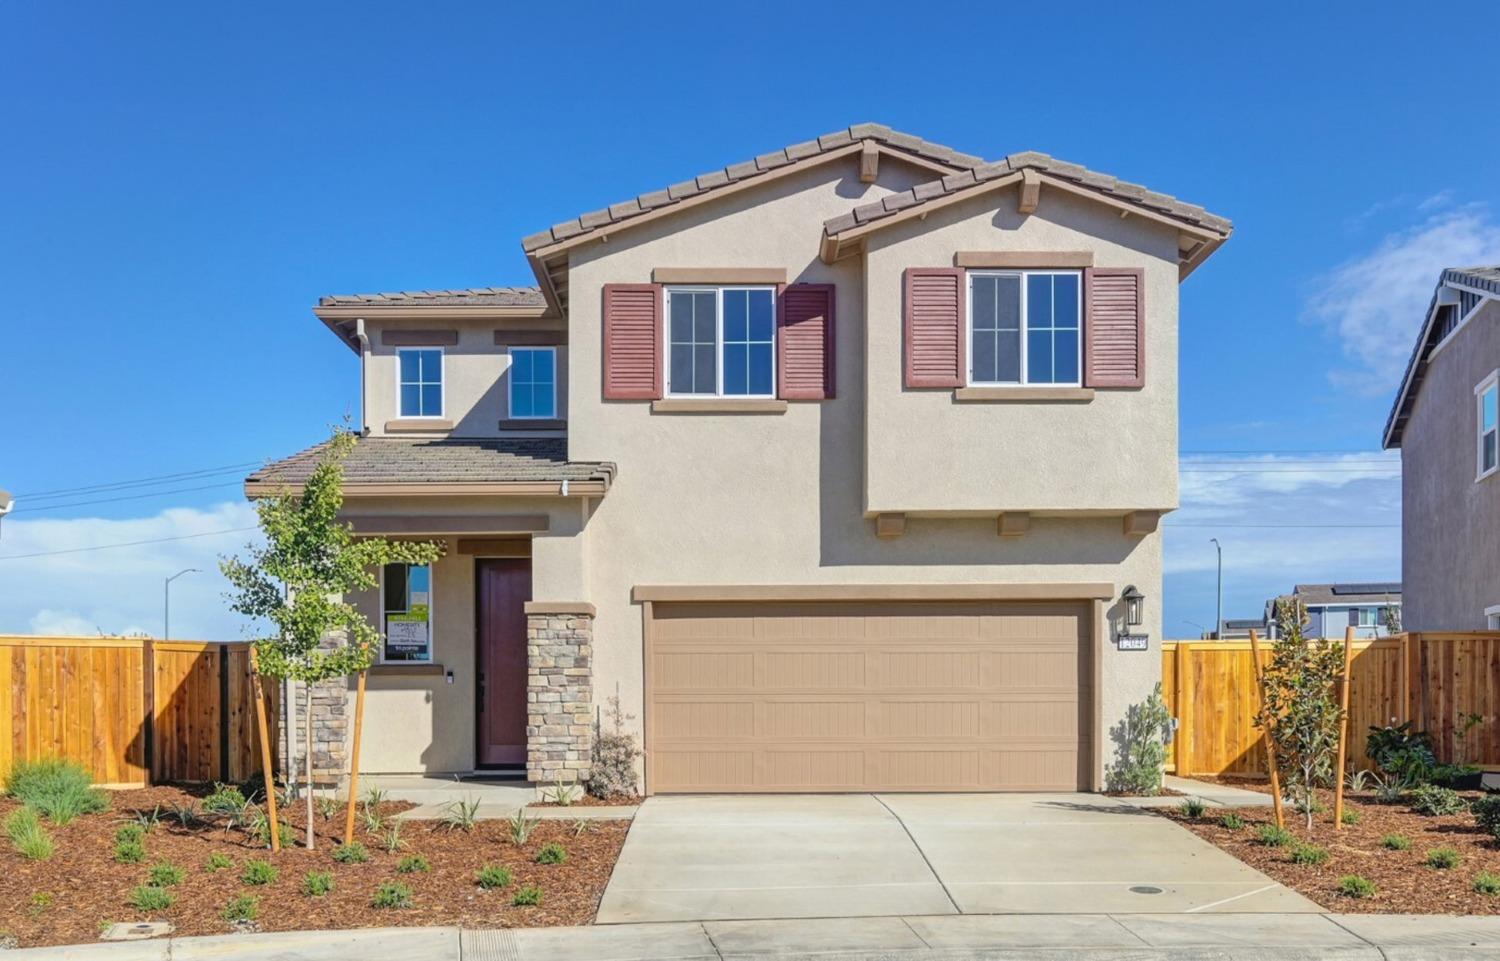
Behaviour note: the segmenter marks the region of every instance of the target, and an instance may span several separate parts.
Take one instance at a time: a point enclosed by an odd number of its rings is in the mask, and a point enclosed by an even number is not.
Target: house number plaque
[[[1144,651],[1148,650],[1149,635],[1141,634],[1124,633],[1117,636],[1117,648],[1122,651]]]

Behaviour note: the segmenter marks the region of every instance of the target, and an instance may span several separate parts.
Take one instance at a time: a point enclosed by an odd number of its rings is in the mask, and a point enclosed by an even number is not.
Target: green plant
[[[609,698],[606,714],[610,721],[608,731],[596,724],[590,767],[586,780],[586,788],[591,795],[606,799],[639,794],[636,776],[636,762],[642,753],[627,725],[635,717],[624,713],[617,693]]]
[[[1117,759],[1106,774],[1108,790],[1132,795],[1155,796],[1161,793],[1165,767],[1167,739],[1171,730],[1172,719],[1159,683],[1144,701],[1129,706],[1126,715],[1111,732],[1117,746]]]
[[[1258,829],[1256,839],[1257,843],[1270,847],[1280,847],[1293,843],[1295,838],[1290,831],[1272,824],[1265,824]]]
[[[271,823],[268,816],[257,808],[250,808],[254,812],[250,818],[250,833],[261,846],[269,848],[271,844]],[[290,824],[283,820],[278,822],[279,839],[281,846],[286,847],[292,846],[295,842],[295,833]]]
[[[54,903],[55,897],[51,892],[39,891],[33,893],[28,900],[28,907],[29,913],[33,916],[38,916]]]
[[[355,841],[336,846],[332,852],[333,859],[339,863],[350,864],[363,863],[369,860],[368,851],[361,842]]]
[[[1466,806],[1460,795],[1452,789],[1432,784],[1424,784],[1411,793],[1411,810],[1416,813],[1431,816],[1450,815],[1459,813],[1465,810]]]
[[[1202,799],[1194,797],[1188,797],[1183,800],[1179,806],[1179,810],[1184,817],[1195,820],[1201,818],[1206,810],[1206,804]]]
[[[565,848],[559,843],[553,842],[545,845],[541,848],[536,857],[536,863],[547,865],[562,864],[567,860],[567,854]]]
[[[127,842],[144,843],[146,831],[140,824],[133,822],[127,822],[119,827],[115,834],[116,843]]]
[[[151,832],[160,825],[164,817],[161,804],[156,804],[151,810],[137,809],[130,813],[134,823],[142,829],[143,834]]]
[[[389,829],[382,834],[380,838],[381,844],[388,853],[394,853],[406,847],[406,843],[401,836],[402,822],[398,821],[392,821]]]
[[[227,902],[222,912],[223,919],[230,923],[246,922],[255,920],[258,916],[259,904],[259,898],[244,893],[233,897]]]
[[[1401,851],[1409,849],[1411,843],[1409,839],[1404,836],[1397,834],[1391,834],[1383,837],[1381,841],[1382,846],[1388,850]]]
[[[360,818],[366,832],[372,834],[379,834],[386,825],[386,817],[377,806],[372,806],[367,804],[360,810]]]
[[[15,809],[5,820],[5,830],[13,846],[20,855],[30,860],[47,860],[55,853],[56,846],[53,837],[42,825],[36,811],[29,807]]]
[[[465,798],[451,802],[446,806],[442,820],[442,826],[449,830],[461,830],[465,832],[471,832],[475,829],[477,822],[477,816],[480,803],[477,798]]]
[[[1368,879],[1358,875],[1347,875],[1340,878],[1338,885],[1338,891],[1341,896],[1357,899],[1364,899],[1374,894],[1375,888],[1374,883]]]
[[[1277,605],[1279,635],[1272,649],[1271,660],[1262,673],[1265,699],[1256,725],[1268,733],[1286,789],[1304,814],[1307,829],[1312,827],[1316,800],[1315,789],[1337,774],[1332,770],[1344,714],[1335,695],[1335,682],[1343,670],[1343,649],[1327,641],[1308,640],[1304,635],[1307,618],[1304,605],[1296,601]]]
[[[1346,825],[1354,825],[1360,822],[1361,815],[1356,809],[1350,808],[1345,808],[1341,815],[1341,822]]]
[[[261,859],[254,859],[246,863],[240,878],[242,882],[248,885],[258,886],[273,883],[278,875],[277,869],[268,861]]]
[[[364,798],[364,805],[368,807],[379,807],[385,803],[389,797],[388,791],[378,787],[372,786],[367,788]]]
[[[204,817],[196,802],[190,801],[184,803],[170,803],[167,816],[178,823],[183,828],[192,828],[204,823]]]
[[[319,817],[325,821],[330,820],[338,814],[340,806],[338,799],[328,795],[320,795],[315,798],[315,806]]]
[[[217,871],[227,869],[233,866],[233,861],[228,855],[222,852],[216,851],[210,854],[206,866],[209,871]]]
[[[7,792],[18,801],[34,809],[58,826],[66,825],[79,816],[102,812],[108,808],[108,796],[103,792],[94,788],[87,770],[75,762],[52,758],[33,761],[17,761],[6,777]]]
[[[424,857],[420,855],[409,855],[400,859],[397,865],[397,871],[404,874],[413,873],[425,873],[431,870],[430,862]]]
[[[1234,812],[1228,812],[1220,817],[1220,825],[1227,830],[1237,831],[1242,829],[1245,825],[1245,821],[1241,816]]]
[[[510,837],[516,845],[525,845],[540,822],[537,817],[528,815],[524,807],[511,818],[508,823]]]
[[[1411,721],[1400,725],[1369,727],[1365,751],[1383,773],[1408,785],[1424,783],[1430,780],[1437,762],[1430,734],[1414,729]]]
[[[512,906],[533,906],[541,904],[543,897],[543,893],[540,887],[534,886],[524,886],[516,891],[511,900]]]
[[[216,814],[225,814],[234,815],[242,813],[249,803],[239,788],[231,785],[216,783],[214,791],[203,799],[202,806],[205,811]]]
[[[1470,809],[1474,816],[1478,827],[1493,837],[1500,838],[1500,795],[1487,794],[1478,798],[1470,805]]]
[[[302,890],[304,894],[310,897],[319,897],[327,894],[334,889],[334,878],[330,872],[322,871],[310,871],[303,877]]]
[[[148,875],[148,884],[160,887],[170,887],[180,884],[186,877],[185,870],[169,862],[159,862],[150,868]]]
[[[142,912],[149,912],[162,911],[172,906],[176,899],[172,893],[160,887],[142,884],[137,886],[131,890],[128,901],[131,906]]]
[[[490,889],[508,886],[512,883],[513,877],[509,869],[500,865],[490,864],[482,867],[476,875],[476,880],[479,886],[484,889]]]
[[[1290,859],[1294,864],[1314,866],[1325,863],[1329,857],[1329,853],[1326,849],[1313,845],[1299,843],[1292,846],[1290,853]]]
[[[559,776],[555,781],[550,791],[543,791],[543,800],[549,800],[559,806],[566,807],[571,806],[577,798],[577,785],[565,783]]]
[[[1372,771],[1364,769],[1350,771],[1345,778],[1345,784],[1350,793],[1363,793],[1369,789],[1376,775]]]
[[[1488,872],[1480,872],[1473,880],[1472,888],[1475,893],[1490,895],[1500,894],[1500,875]]]
[[[575,838],[593,832],[597,826],[591,818],[581,817],[574,820],[572,828]]]
[[[1399,803],[1411,787],[1404,779],[1396,775],[1383,775],[1377,774],[1373,779],[1373,787],[1375,800],[1379,803],[1386,804]]]
[[[372,906],[378,908],[408,908],[412,906],[412,889],[406,883],[393,881],[381,884],[372,899]]]
[[[1458,851],[1450,847],[1439,847],[1429,851],[1425,860],[1427,865],[1436,869],[1447,869],[1455,867],[1460,861],[1461,857]]]
[[[140,863],[145,860],[146,852],[142,842],[135,840],[117,840],[113,852],[113,858],[117,863],[128,864]]]

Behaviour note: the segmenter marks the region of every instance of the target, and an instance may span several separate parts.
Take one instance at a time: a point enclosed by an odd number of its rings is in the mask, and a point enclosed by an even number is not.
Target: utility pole
[[[1222,608],[1222,547],[1217,538],[1210,538],[1211,542],[1215,545],[1217,553],[1217,599],[1215,628],[1213,636],[1215,640],[1221,639],[1221,635],[1223,623]]]
[[[163,640],[170,640],[170,584],[177,578],[186,574],[201,572],[196,569],[184,569],[165,579],[164,584],[164,619]]]

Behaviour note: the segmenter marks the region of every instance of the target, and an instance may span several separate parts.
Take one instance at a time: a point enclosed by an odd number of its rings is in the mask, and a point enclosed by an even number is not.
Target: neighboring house
[[[1500,396],[1500,266],[1444,269],[1389,415],[1383,447],[1402,449],[1402,577],[1406,592],[1403,627],[1415,631],[1462,631],[1500,628],[1500,496],[1497,401]]]
[[[513,768],[538,781],[571,780],[588,767],[596,712],[616,694],[643,742],[648,792],[1047,789],[1097,788],[1114,749],[1108,733],[1160,680],[1161,515],[1178,506],[1178,284],[1229,237],[1229,222],[1162,194],[1032,152],[990,163],[880,126],[861,125],[736,164],[562,223],[522,241],[540,286],[325,298],[314,311],[363,363],[363,435],[347,462],[346,513],[358,532],[443,539],[448,553],[430,569],[388,569],[380,593],[359,599],[390,635],[371,680],[362,769],[450,773]],[[246,484],[252,498],[307,477],[316,448],[257,472]],[[329,760],[343,752],[339,722],[316,729]],[[1118,649],[1119,632],[1155,637],[1146,651]]]
[[[1217,636],[1207,632],[1202,639],[1247,639],[1251,630],[1255,631],[1261,636],[1267,636],[1264,619],[1260,618],[1243,618],[1239,619],[1224,619]]]
[[[1303,635],[1313,638],[1343,638],[1347,627],[1354,626],[1358,638],[1370,638],[1390,635],[1393,620],[1392,611],[1396,611],[1395,624],[1401,624],[1400,615],[1403,608],[1402,586],[1400,582],[1368,583],[1298,584],[1290,594],[1267,601],[1265,619],[1267,634],[1272,638],[1279,636],[1277,611],[1290,602],[1299,602],[1304,606],[1308,619]]]

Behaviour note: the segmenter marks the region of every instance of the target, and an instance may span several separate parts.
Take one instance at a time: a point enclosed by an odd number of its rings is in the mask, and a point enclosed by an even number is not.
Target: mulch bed
[[[243,893],[260,898],[258,925],[264,931],[385,926],[458,925],[483,928],[590,924],[630,826],[628,821],[592,821],[581,835],[571,820],[542,820],[524,846],[512,843],[506,821],[480,821],[472,833],[445,830],[435,821],[401,821],[401,850],[386,852],[379,836],[357,829],[370,857],[364,864],[340,864],[330,854],[342,839],[343,811],[331,819],[314,818],[318,849],[288,848],[273,856],[241,830],[211,824],[186,829],[168,818],[146,835],[146,861],[121,865],[112,859],[115,832],[134,812],[189,802],[204,793],[196,788],[157,787],[112,793],[110,812],[82,817],[63,827],[47,825],[58,845],[51,860],[24,860],[0,834],[0,938],[9,933],[25,947],[95,941],[110,922],[171,921],[179,935],[225,934],[235,930],[220,915],[230,898]],[[127,903],[131,889],[145,882],[151,864],[166,860],[186,870],[186,880],[169,890],[178,898],[170,908],[147,915]],[[370,901],[378,886],[396,880],[411,886],[413,907],[374,909]],[[259,858],[271,860],[279,874],[273,883],[254,887],[239,880],[246,862]],[[486,864],[503,864],[515,875],[512,885],[485,891],[475,884],[475,873]],[[300,890],[305,873],[316,870],[333,874],[335,889],[323,897],[308,897]],[[562,844],[568,856],[562,865],[535,864],[536,853],[550,841]],[[421,855],[430,862],[431,872],[399,874],[396,863],[405,855]],[[530,884],[543,890],[541,905],[512,907],[512,894]],[[286,812],[301,841],[306,824],[300,802]],[[206,864],[214,851],[227,854],[235,864],[214,872]],[[388,801],[379,808],[388,817],[412,805]],[[18,805],[5,799],[0,802],[0,821]]]
[[[641,804],[644,799],[637,796],[622,795],[609,798],[598,798],[587,794],[573,799],[569,804],[559,804],[554,801],[538,800],[526,806],[530,808],[540,807],[551,808],[582,807],[602,807],[635,806]]]
[[[1286,826],[1300,841],[1325,848],[1331,857],[1319,866],[1292,863],[1290,847],[1268,847],[1255,842],[1261,825],[1275,823],[1270,806],[1234,809],[1246,826],[1232,831],[1219,823],[1227,809],[1212,808],[1199,820],[1188,819],[1176,808],[1159,809],[1156,813],[1172,819],[1194,833],[1329,910],[1341,913],[1500,914],[1500,897],[1473,892],[1474,877],[1482,872],[1500,875],[1500,844],[1476,827],[1472,814],[1429,816],[1413,813],[1406,804],[1383,805],[1367,795],[1345,795],[1345,809],[1357,812],[1359,820],[1336,831],[1332,822],[1332,791],[1319,792],[1324,810],[1315,815],[1314,827],[1308,832],[1302,815],[1287,806]],[[1361,900],[1339,895],[1339,879],[1347,875],[1360,875],[1375,883],[1375,894]],[[1462,861],[1451,869],[1436,869],[1425,864],[1429,850],[1447,846],[1459,852]],[[1401,834],[1411,842],[1405,851],[1384,849],[1382,838]],[[1479,795],[1465,793],[1466,801]]]

